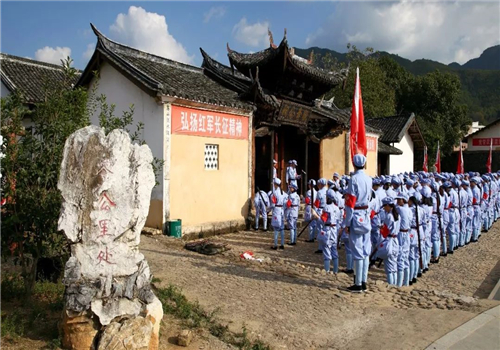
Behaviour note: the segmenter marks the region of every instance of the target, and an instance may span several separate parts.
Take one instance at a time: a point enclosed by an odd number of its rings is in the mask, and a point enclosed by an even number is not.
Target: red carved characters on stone
[[[116,206],[116,205],[108,196],[105,190],[101,195],[99,201],[99,209],[102,210],[107,211],[111,210],[111,208]]]
[[[99,226],[100,231],[98,237],[102,237],[107,236],[109,235],[108,230],[109,232],[108,224],[109,220],[107,219],[103,219],[105,220],[100,220],[98,224]]]
[[[109,252],[108,251],[108,247],[105,248],[105,253],[104,251],[100,251],[98,257],[97,256],[98,264],[102,262],[103,261],[107,263],[108,264],[115,264],[110,261],[110,257],[114,256]]]

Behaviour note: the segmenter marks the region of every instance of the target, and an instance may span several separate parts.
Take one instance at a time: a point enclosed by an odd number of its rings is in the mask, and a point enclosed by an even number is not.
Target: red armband
[[[452,207],[452,202],[450,202],[448,208],[449,209],[453,208]]]
[[[326,223],[326,222],[328,218],[328,214],[327,212],[323,212],[321,216],[321,220]]]
[[[376,214],[376,213],[373,209],[370,214],[370,219],[373,219]]]
[[[273,195],[271,199],[273,204],[276,204],[277,203],[277,199],[275,195]]]
[[[475,205],[477,204],[477,199],[475,198],[473,198],[473,203],[472,201],[473,205]]]
[[[483,199],[486,200],[488,199],[488,195],[485,191],[485,193],[483,193]]]
[[[308,196],[305,200],[305,202],[308,206],[311,202],[311,200]]]
[[[292,204],[292,200],[291,202],[290,198],[287,202],[287,208],[290,208]]]
[[[317,198],[317,200],[315,200],[314,205],[316,208],[319,208],[320,204],[320,202]]]
[[[354,208],[357,200],[356,196],[355,196],[351,194],[346,194],[346,197],[345,204],[347,207]]]
[[[381,235],[385,238],[387,238],[387,236],[388,236],[390,232],[389,229],[386,224],[384,224],[380,231]]]

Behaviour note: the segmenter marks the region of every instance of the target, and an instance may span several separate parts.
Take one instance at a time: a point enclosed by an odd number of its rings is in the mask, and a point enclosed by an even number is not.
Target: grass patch
[[[229,330],[228,326],[220,323],[216,316],[218,309],[210,313],[205,311],[197,302],[191,302],[184,296],[179,288],[170,285],[166,288],[161,288],[157,290],[158,297],[162,303],[164,312],[182,320],[184,325],[190,328],[207,328],[212,335],[229,344],[236,346],[240,349],[245,350],[270,350],[270,347],[259,341],[251,341],[248,336],[245,326],[241,333],[234,333]]]
[[[2,313],[1,324],[1,336],[15,340],[21,337],[27,337],[47,341],[47,349],[56,349],[60,343],[59,336],[58,323],[60,319],[64,304],[63,298],[64,292],[64,286],[60,283],[54,283],[46,281],[39,281],[35,283],[32,296],[30,300],[26,300],[24,296],[25,291],[23,278],[19,275],[12,274],[8,274],[3,276],[1,284]]]
[[[153,277],[151,281],[153,283],[160,283],[162,280],[160,278],[154,277]]]

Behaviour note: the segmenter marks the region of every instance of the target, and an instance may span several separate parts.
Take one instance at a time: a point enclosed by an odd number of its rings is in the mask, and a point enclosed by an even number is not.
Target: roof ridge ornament
[[[226,46],[228,53],[234,52],[233,51],[230,47],[228,42],[227,41]]]
[[[274,49],[278,48],[277,47],[274,42],[273,37],[273,35],[269,28],[268,29],[268,34],[269,38],[270,46],[271,47]]]
[[[313,63],[314,55],[314,50],[311,50],[307,63],[310,65],[314,64]]]

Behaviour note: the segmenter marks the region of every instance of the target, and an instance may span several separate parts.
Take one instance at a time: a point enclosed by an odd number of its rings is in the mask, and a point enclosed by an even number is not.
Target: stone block
[[[182,330],[179,334],[177,338],[177,344],[180,346],[188,347],[191,342],[193,337],[191,330]]]

